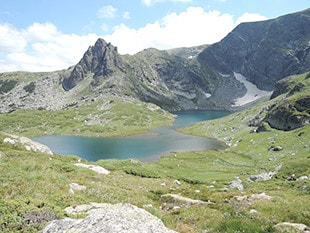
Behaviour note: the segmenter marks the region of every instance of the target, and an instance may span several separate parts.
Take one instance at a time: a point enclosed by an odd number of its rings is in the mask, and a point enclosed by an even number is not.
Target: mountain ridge
[[[132,56],[126,56],[119,55],[116,48],[99,38],[95,45],[85,53],[81,61],[74,67],[77,71],[80,66],[89,68],[84,73],[95,71],[87,64],[89,55],[95,59],[96,65],[102,59],[101,72],[94,72],[92,86],[97,87],[101,85],[100,81],[108,75],[113,76],[113,69],[119,71],[117,75],[121,80],[118,84],[126,82],[127,88],[127,94],[138,98],[143,101],[152,102],[167,110],[194,109],[233,109],[235,99],[243,96],[246,92],[246,87],[233,76],[235,72],[240,73],[260,89],[269,91],[273,90],[276,81],[293,74],[303,73],[310,69],[310,44],[307,40],[310,36],[310,29],[306,26],[309,22],[310,14],[310,9],[261,22],[247,23],[241,23],[221,41],[209,46],[204,46],[163,51],[155,49],[146,49]],[[70,77],[63,81],[64,86],[71,87],[70,83],[76,84],[81,78],[74,70]],[[100,89],[106,91],[110,86],[105,85]],[[122,94],[123,89],[118,87],[117,94]],[[114,52],[106,54],[106,50]],[[100,48],[99,44],[107,49]],[[216,48],[221,47],[219,52]]]
[[[188,48],[181,48],[170,50],[146,49],[134,55],[120,55],[116,47],[100,38],[94,45],[90,46],[78,63],[66,70],[51,72],[43,76],[29,73],[27,76],[39,77],[27,80],[18,73],[15,78],[5,73],[1,75],[0,92],[0,112],[8,112],[24,108],[63,109],[77,103],[82,104],[89,100],[95,100],[117,96],[124,98],[135,98],[145,102],[151,102],[166,110],[171,111],[186,109],[216,109],[235,110],[245,107],[245,105],[237,106],[237,100],[249,93],[247,87],[234,76],[236,72],[261,90],[272,91],[277,81],[287,76],[307,72],[310,68],[310,27],[310,8],[303,11],[260,22],[242,23],[218,43]],[[56,103],[53,99],[57,99]]]

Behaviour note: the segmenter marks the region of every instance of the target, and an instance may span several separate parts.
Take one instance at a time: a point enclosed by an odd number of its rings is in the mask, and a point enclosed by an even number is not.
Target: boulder
[[[272,146],[267,150],[270,151],[276,151],[274,152],[281,151],[283,148],[280,146]]]
[[[74,191],[79,191],[86,190],[86,186],[75,183],[70,183],[69,185],[70,189],[69,187],[69,193],[74,194]]]
[[[310,233],[310,228],[303,224],[295,223],[286,222],[282,222],[275,225],[275,227],[279,232],[292,233]]]
[[[116,233],[120,232],[125,233],[138,233],[142,232],[149,233],[153,232],[160,233],[174,233],[176,232],[165,227],[162,221],[145,210],[130,204],[121,204],[91,203],[92,204],[66,208],[65,211],[71,214],[87,214],[87,217],[79,219],[66,218],[62,220],[55,220],[49,223],[40,233],[47,233],[54,232],[52,233],[75,232],[96,233],[103,232]]]
[[[277,174],[276,172],[264,172],[266,173],[262,173],[258,175],[253,175],[248,178],[248,182],[262,181],[266,181],[272,179],[273,176]]]
[[[181,182],[179,180],[175,180],[174,179],[173,184],[177,185],[181,185]]]
[[[230,182],[229,185],[230,188],[236,188],[240,191],[244,190],[244,187],[240,178],[238,177],[236,177],[235,180]]]
[[[42,144],[31,140],[31,139],[14,135],[7,135],[7,137],[5,137],[3,141],[4,143],[8,143],[13,145],[20,146],[24,148],[29,151],[31,151],[43,153],[51,155],[53,155],[53,152],[46,146]]]
[[[280,164],[275,167],[274,171],[266,172],[262,173],[258,175],[254,175],[250,176],[247,180],[249,182],[262,181],[266,181],[272,179],[278,172],[282,167],[282,164]]]
[[[310,179],[307,177],[309,176],[302,176],[298,178],[297,177],[296,181],[301,181]]]
[[[75,163],[74,165],[78,167],[86,168],[91,170],[99,174],[108,174],[111,172],[102,167],[97,165],[89,165],[81,163]]]

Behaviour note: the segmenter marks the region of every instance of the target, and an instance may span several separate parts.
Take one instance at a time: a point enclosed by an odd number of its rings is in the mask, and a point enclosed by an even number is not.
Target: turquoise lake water
[[[122,159],[135,158],[144,161],[152,161],[157,159],[172,152],[183,151],[200,151],[210,149],[218,149],[224,147],[223,143],[216,140],[183,134],[176,131],[175,129],[187,126],[201,121],[215,119],[229,114],[231,112],[223,111],[200,111],[192,110],[190,111],[186,111],[174,112],[177,116],[172,126],[159,127],[147,133],[137,135],[121,137],[96,138],[76,136],[50,135],[32,138],[32,140],[39,142],[46,145],[55,153],[63,155],[77,155],[89,161],[96,161],[102,159]]]

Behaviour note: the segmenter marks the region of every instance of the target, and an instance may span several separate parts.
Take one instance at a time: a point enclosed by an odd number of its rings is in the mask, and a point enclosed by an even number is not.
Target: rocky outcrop
[[[300,99],[294,102],[280,103],[274,106],[268,113],[264,119],[265,122],[268,122],[269,125],[274,128],[287,131],[302,127],[310,123],[310,107],[308,106],[310,102],[310,95]]]
[[[278,129],[287,131],[302,127],[310,123],[310,97],[309,93],[310,89],[310,81],[308,77],[310,73],[309,72],[303,74],[289,77],[282,80],[276,83],[274,91],[271,96],[271,100],[277,98],[275,102],[267,107],[261,110],[257,116],[253,119],[248,122],[248,126],[258,127],[252,132],[260,132],[269,131],[270,127]]]
[[[293,77],[289,77],[281,80],[276,83],[275,86],[275,87],[271,96],[270,99],[273,99],[277,97],[282,94],[286,94],[286,98],[287,97],[291,96],[298,92],[302,92],[306,87],[307,86],[306,84],[308,80],[307,80],[309,75],[310,78],[310,72],[308,72],[308,73],[304,80],[299,80]]]
[[[282,167],[282,164],[280,164],[275,167],[274,171],[264,172],[258,175],[254,175],[250,176],[247,180],[248,182],[265,181],[267,181],[273,178],[279,171]]]
[[[26,149],[26,150],[31,151],[43,153],[51,155],[53,155],[53,152],[46,146],[37,142],[35,142],[28,138],[14,135],[8,135],[4,138],[3,142],[6,143],[8,143],[13,145],[20,146]]]
[[[203,64],[218,72],[229,74],[236,72],[241,74],[246,77],[259,88],[265,90],[272,90],[276,81],[293,74],[304,73],[310,69],[310,45],[309,41],[310,33],[310,8],[304,11],[280,17],[275,19],[259,22],[243,23],[238,26],[221,41],[208,47],[199,56],[199,61]]]
[[[66,218],[62,220],[55,220],[48,224],[40,233],[48,233],[77,232],[94,233],[105,232],[116,233],[120,232],[125,233],[138,233],[142,232],[149,233],[153,232],[160,233],[172,233],[176,232],[165,227],[161,220],[142,209],[130,204],[114,204],[116,205],[101,203],[92,203],[88,205],[80,205],[66,208],[65,211],[69,214],[87,214],[87,218],[78,219]]]

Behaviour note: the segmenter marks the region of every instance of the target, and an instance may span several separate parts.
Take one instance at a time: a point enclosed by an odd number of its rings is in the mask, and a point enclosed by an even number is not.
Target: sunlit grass
[[[102,160],[95,162],[112,172],[108,175],[100,175],[87,169],[73,166],[80,158],[73,156],[48,155],[26,151],[16,146],[3,143],[4,135],[0,133],[0,232],[35,232],[43,228],[46,222],[53,219],[65,217],[64,208],[69,206],[97,202],[117,203],[122,202],[130,203],[142,208],[146,205],[153,205],[147,210],[161,219],[167,226],[180,232],[276,232],[274,225],[280,222],[292,222],[310,225],[310,180],[289,181],[288,177],[310,176],[310,139],[310,125],[286,132],[270,128],[270,132],[251,133],[253,128],[246,125],[265,107],[275,103],[276,99],[267,102],[265,100],[246,110],[232,114],[224,118],[200,123],[182,130],[183,132],[220,139],[229,145],[226,149],[197,152],[182,152],[172,153],[156,161],[145,163],[135,160]],[[30,110],[17,111],[0,116],[0,130],[10,133],[32,136],[47,134],[67,134],[95,136],[105,136],[131,134],[172,122],[173,118],[171,114],[144,103],[117,99],[94,102],[78,108],[74,106],[62,111]],[[169,193],[178,194],[192,199],[213,202],[208,205],[192,205],[161,196]],[[282,169],[269,181],[249,182],[246,180],[251,176],[274,170],[280,164]],[[273,200],[238,201],[235,196],[248,196],[265,192]],[[228,184],[237,176],[242,180],[245,190],[229,189]],[[73,194],[69,192],[69,185],[74,182],[87,187],[85,191],[77,191]],[[269,150],[273,146],[280,146],[282,150],[276,151]],[[81,162],[88,163],[82,158]]]
[[[49,134],[77,135],[103,137],[108,136],[125,135],[141,133],[156,127],[169,124],[174,120],[172,114],[160,109],[153,105],[140,102],[136,100],[128,100],[113,98],[109,101],[100,101],[83,105],[79,107],[73,106],[65,110],[19,110],[6,114],[0,114],[0,131],[8,133],[26,136],[37,136]]]

